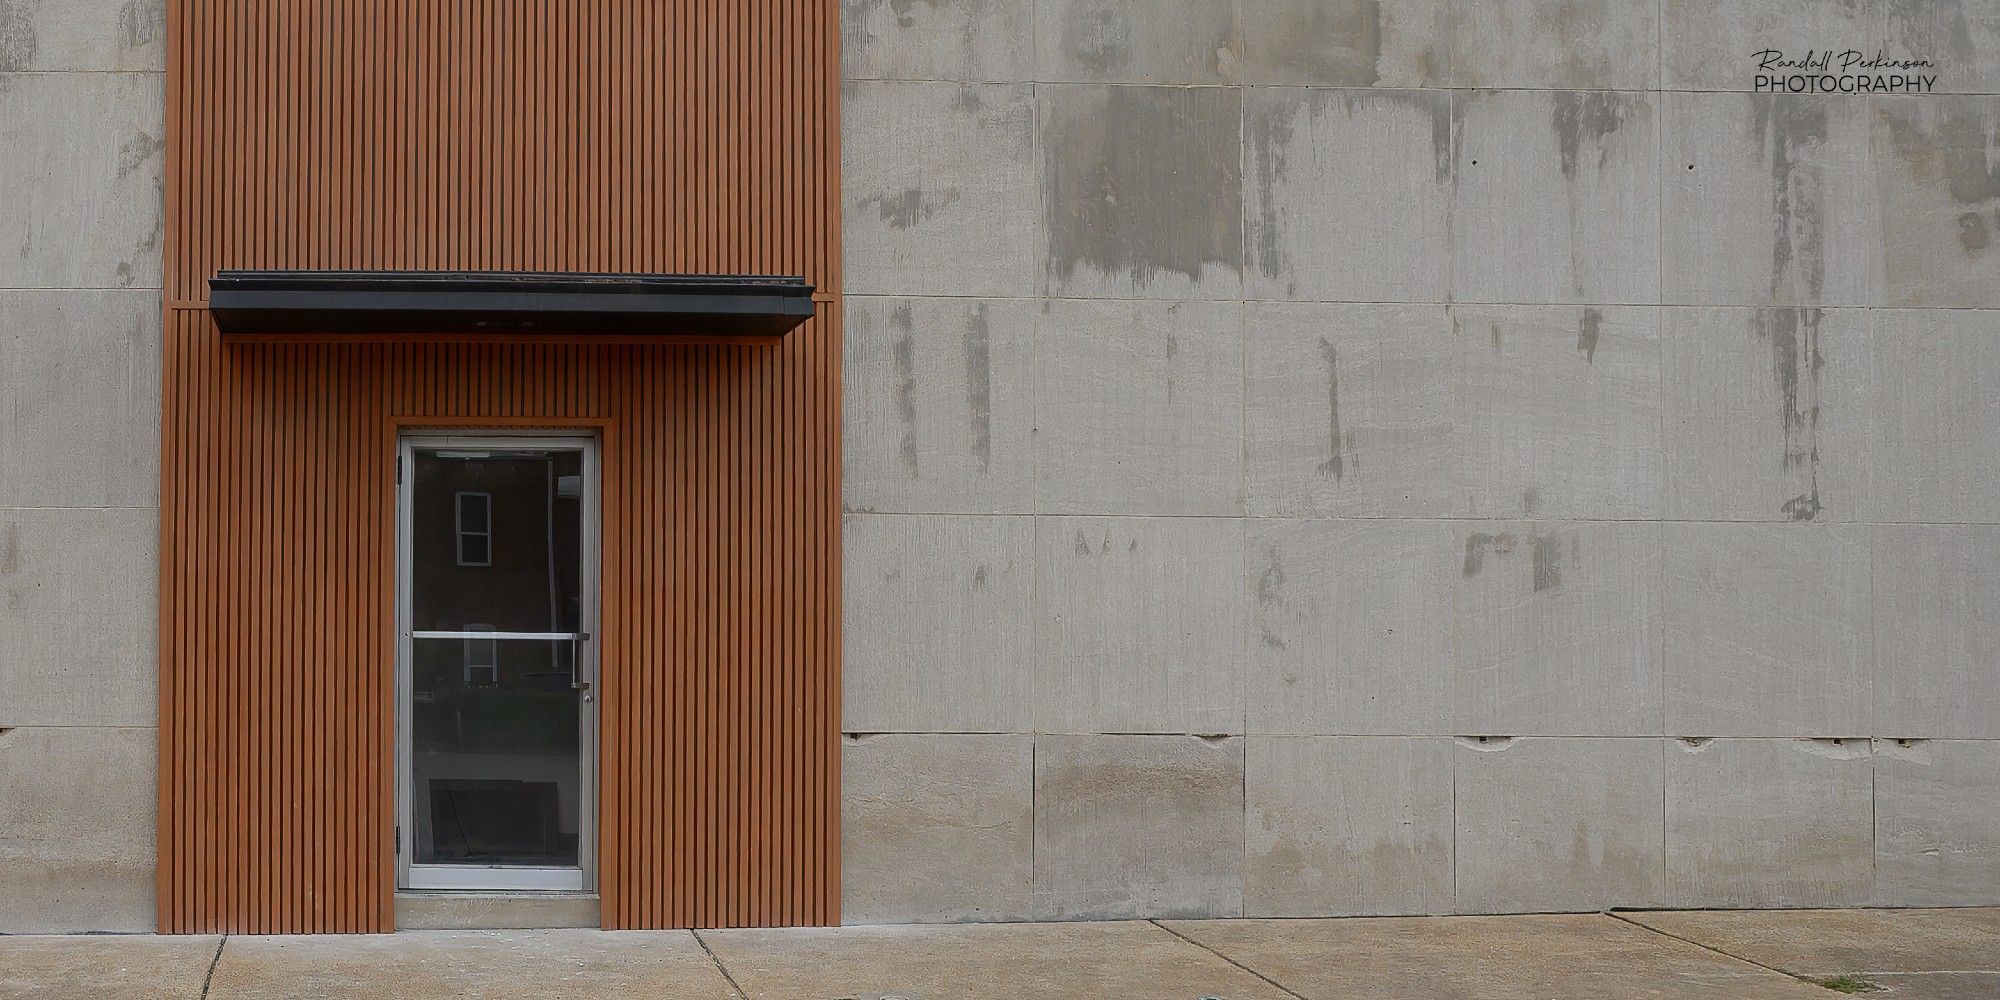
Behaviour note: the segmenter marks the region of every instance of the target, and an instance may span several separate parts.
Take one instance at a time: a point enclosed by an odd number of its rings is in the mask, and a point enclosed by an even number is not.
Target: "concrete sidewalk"
[[[345,937],[0,937],[0,997],[292,998],[607,997],[941,1000],[948,997],[1252,999],[1317,998],[1637,998],[1721,1000],[1837,997],[1811,980],[1852,975],[1901,1000],[1988,1000],[2000,996],[2000,909],[1632,913],[1482,917],[1229,920],[662,932],[532,931],[427,932]]]

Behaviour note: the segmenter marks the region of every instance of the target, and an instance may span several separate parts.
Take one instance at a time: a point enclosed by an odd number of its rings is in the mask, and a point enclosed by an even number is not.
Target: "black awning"
[[[527,272],[224,270],[210,280],[209,309],[224,334],[299,335],[462,334],[473,340],[480,334],[543,334],[555,339],[608,334],[674,339],[721,337],[777,337],[799,326],[814,315],[813,288],[801,277]]]

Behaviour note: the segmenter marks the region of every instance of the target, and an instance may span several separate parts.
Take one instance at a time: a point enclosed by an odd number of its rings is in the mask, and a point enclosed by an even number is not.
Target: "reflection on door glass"
[[[463,863],[574,867],[578,862],[580,756],[576,643],[569,640],[468,639],[414,639],[411,699],[414,860],[419,863]]]
[[[582,454],[578,451],[425,449],[416,451],[412,504],[411,571],[412,628],[419,631],[461,631],[482,622],[501,632],[577,632],[581,613]]]
[[[457,528],[457,564],[461,566],[484,567],[491,565],[491,494],[463,490],[456,494]]]

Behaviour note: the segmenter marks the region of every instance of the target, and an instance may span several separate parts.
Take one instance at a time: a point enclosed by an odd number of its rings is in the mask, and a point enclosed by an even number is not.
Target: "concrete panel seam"
[[[1026,84],[1041,86],[1195,90],[1264,90],[1291,89],[1367,91],[1381,89],[1451,93],[1553,93],[1654,95],[1659,94],[1722,95],[1766,93],[1750,88],[1581,87],[1561,86],[1432,86],[1410,85],[1376,88],[1317,84],[1186,83],[1086,81],[1033,79],[1004,81],[935,76],[919,77],[844,76],[842,83],[913,83],[990,85],[999,84]],[[1979,97],[2000,96],[2000,90],[1983,91],[1940,91],[1914,97]],[[156,71],[79,70],[75,71],[13,71],[21,75],[71,73],[123,73],[137,75],[158,75]],[[1856,101],[1873,99],[1862,95],[1829,95]]]
[[[1245,515],[1198,513],[1138,514],[1107,511],[1072,513],[976,510],[897,510],[853,508],[843,513],[860,517],[876,516],[911,517],[1022,517],[1108,520],[1129,519],[1198,519],[1215,520],[1406,523],[1552,523],[1678,525],[1735,525],[1779,527],[1792,523],[1760,519],[1714,518],[1593,517],[1575,516],[1546,517],[1494,516],[1415,517],[1362,515],[1272,514]],[[1875,520],[1813,523],[1866,527],[1881,526],[1946,527],[2000,527],[2000,521],[1970,520]],[[153,507],[107,508],[58,507],[54,508],[0,508],[6,510],[157,510]]]
[[[28,723],[0,725],[0,734],[20,730],[41,730],[52,731],[75,730],[100,731],[127,731],[152,732],[157,730],[158,726],[130,725],[50,725]]]
[[[158,69],[130,70],[122,69],[45,69],[41,70],[8,70],[0,73],[0,77],[67,76],[109,75],[126,76],[164,76],[166,71]]]
[[[1258,295],[1193,301],[1185,296],[1077,295],[1054,294],[1002,295],[973,293],[907,292],[876,291],[843,293],[843,298],[853,300],[974,300],[1000,302],[1119,302],[1152,303],[1187,301],[1281,305],[1393,305],[1500,306],[1541,308],[1603,306],[1651,307],[1672,309],[1749,308],[1769,310],[1820,308],[1824,309],[1917,312],[2000,312],[2000,308],[1988,305],[1889,305],[1868,303],[1840,304],[1817,299],[1766,298],[1669,303],[1660,297],[1625,299],[1599,296],[1588,301],[1553,302],[1489,297],[1454,298],[1450,300],[1377,299],[1362,297],[1333,298],[1305,296],[1278,298]],[[17,291],[153,291],[151,285],[95,289],[64,286],[12,288]],[[190,306],[188,311],[205,312],[206,306]]]

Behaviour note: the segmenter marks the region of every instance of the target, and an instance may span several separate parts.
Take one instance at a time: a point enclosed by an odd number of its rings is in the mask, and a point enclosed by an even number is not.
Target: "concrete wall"
[[[848,921],[1464,912],[1671,905],[2000,904],[2000,170],[2000,10],[1984,0],[1037,0],[846,0],[844,108],[847,272],[845,896]],[[1749,53],[1762,47],[1885,50],[1935,60],[1940,92],[1920,97],[1756,97]]]
[[[150,929],[154,924],[156,617],[164,22],[161,0],[0,0],[0,171],[7,193],[0,201],[0,932]]]

